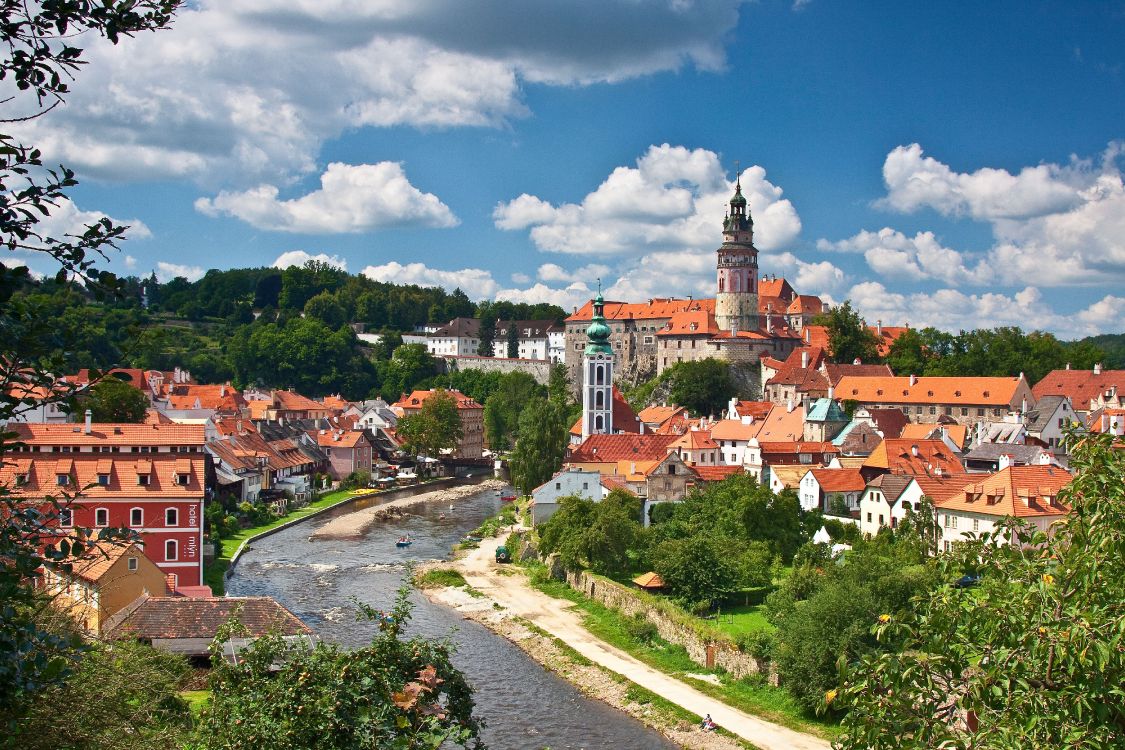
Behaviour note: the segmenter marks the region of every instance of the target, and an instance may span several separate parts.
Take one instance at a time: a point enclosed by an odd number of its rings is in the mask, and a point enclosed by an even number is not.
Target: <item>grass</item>
[[[446,568],[434,568],[414,576],[414,584],[420,589],[444,587],[463,587],[468,585],[460,572]]]
[[[327,494],[316,501],[263,525],[244,529],[232,536],[221,541],[219,554],[213,562],[205,568],[204,583],[210,586],[216,597],[225,593],[225,573],[229,569],[231,559],[243,541],[263,532],[309,515],[315,512],[344,502],[360,492],[359,490],[342,490],[337,492]]]
[[[585,597],[565,583],[548,578],[545,566],[537,563],[528,563],[530,582],[533,587],[551,596],[574,602],[583,619],[583,623],[590,633],[663,673],[682,679],[688,674],[715,674],[721,678],[721,686],[692,679],[689,683],[697,690],[738,709],[790,728],[832,740],[841,733],[838,725],[821,719],[804,711],[783,688],[770,686],[761,678],[732,679],[721,671],[705,669],[691,659],[684,647],[671,644],[658,637],[647,643],[638,642],[629,633],[630,618]],[[741,615],[746,622],[761,617],[760,612],[746,612]]]
[[[772,632],[776,628],[766,619],[764,605],[739,605],[725,608],[718,613],[712,623],[718,629],[736,639],[741,635],[761,631]]]
[[[187,703],[193,718],[198,719],[201,710],[209,699],[211,694],[210,690],[189,690],[179,692],[180,697]]]

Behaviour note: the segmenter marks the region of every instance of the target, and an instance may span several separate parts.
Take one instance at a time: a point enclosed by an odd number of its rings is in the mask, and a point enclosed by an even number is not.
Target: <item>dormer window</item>
[[[150,475],[146,474],[137,474],[137,482],[138,486],[148,486],[150,483]]]
[[[15,482],[16,486],[22,486],[27,484],[29,475],[26,473],[18,473],[15,478]]]
[[[56,474],[56,480],[57,486],[65,486],[69,484],[69,475],[65,474]]]
[[[108,487],[110,480],[110,475],[107,473],[98,473],[98,484],[103,487]]]
[[[190,475],[185,473],[176,474],[175,481],[177,485],[185,487],[189,485],[190,481]]]

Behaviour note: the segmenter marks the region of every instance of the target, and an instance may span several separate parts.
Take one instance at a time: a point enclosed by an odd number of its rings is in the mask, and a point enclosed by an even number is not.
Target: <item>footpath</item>
[[[719,726],[764,750],[828,750],[831,745],[827,741],[764,720],[729,706],[696,690],[689,685],[654,669],[626,653],[592,636],[583,626],[580,616],[571,610],[571,603],[553,598],[531,587],[523,575],[501,574],[494,558],[496,548],[502,544],[503,537],[482,540],[479,547],[454,563],[469,585],[502,606],[558,639],[591,661],[700,716],[709,714]]]

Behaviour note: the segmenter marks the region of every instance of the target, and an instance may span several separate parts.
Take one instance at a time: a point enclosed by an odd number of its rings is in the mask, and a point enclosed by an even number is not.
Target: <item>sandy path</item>
[[[709,713],[717,724],[764,750],[827,750],[831,745],[827,741],[769,722],[726,705],[698,691],[681,681],[666,675],[591,635],[583,626],[579,615],[572,611],[570,603],[547,596],[529,586],[524,575],[500,575],[494,560],[495,550],[506,536],[483,540],[477,549],[455,563],[470,586],[562,641],[585,657],[699,716]]]
[[[489,479],[482,482],[470,485],[454,486],[420,494],[386,501],[371,507],[346,514],[327,523],[310,536],[310,539],[354,538],[361,535],[379,520],[387,516],[395,510],[430,501],[439,501],[453,503],[457,500],[486,491],[494,491],[506,486],[501,480]]]

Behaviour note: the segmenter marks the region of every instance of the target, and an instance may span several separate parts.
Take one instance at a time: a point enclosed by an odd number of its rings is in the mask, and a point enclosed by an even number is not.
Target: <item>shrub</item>
[[[758,630],[751,632],[740,634],[737,639],[737,645],[740,651],[761,660],[771,660],[774,640],[771,632],[764,630]]]
[[[637,614],[632,617],[627,619],[625,623],[626,632],[632,639],[640,643],[650,644],[658,637],[657,626],[646,617],[640,614]]]

